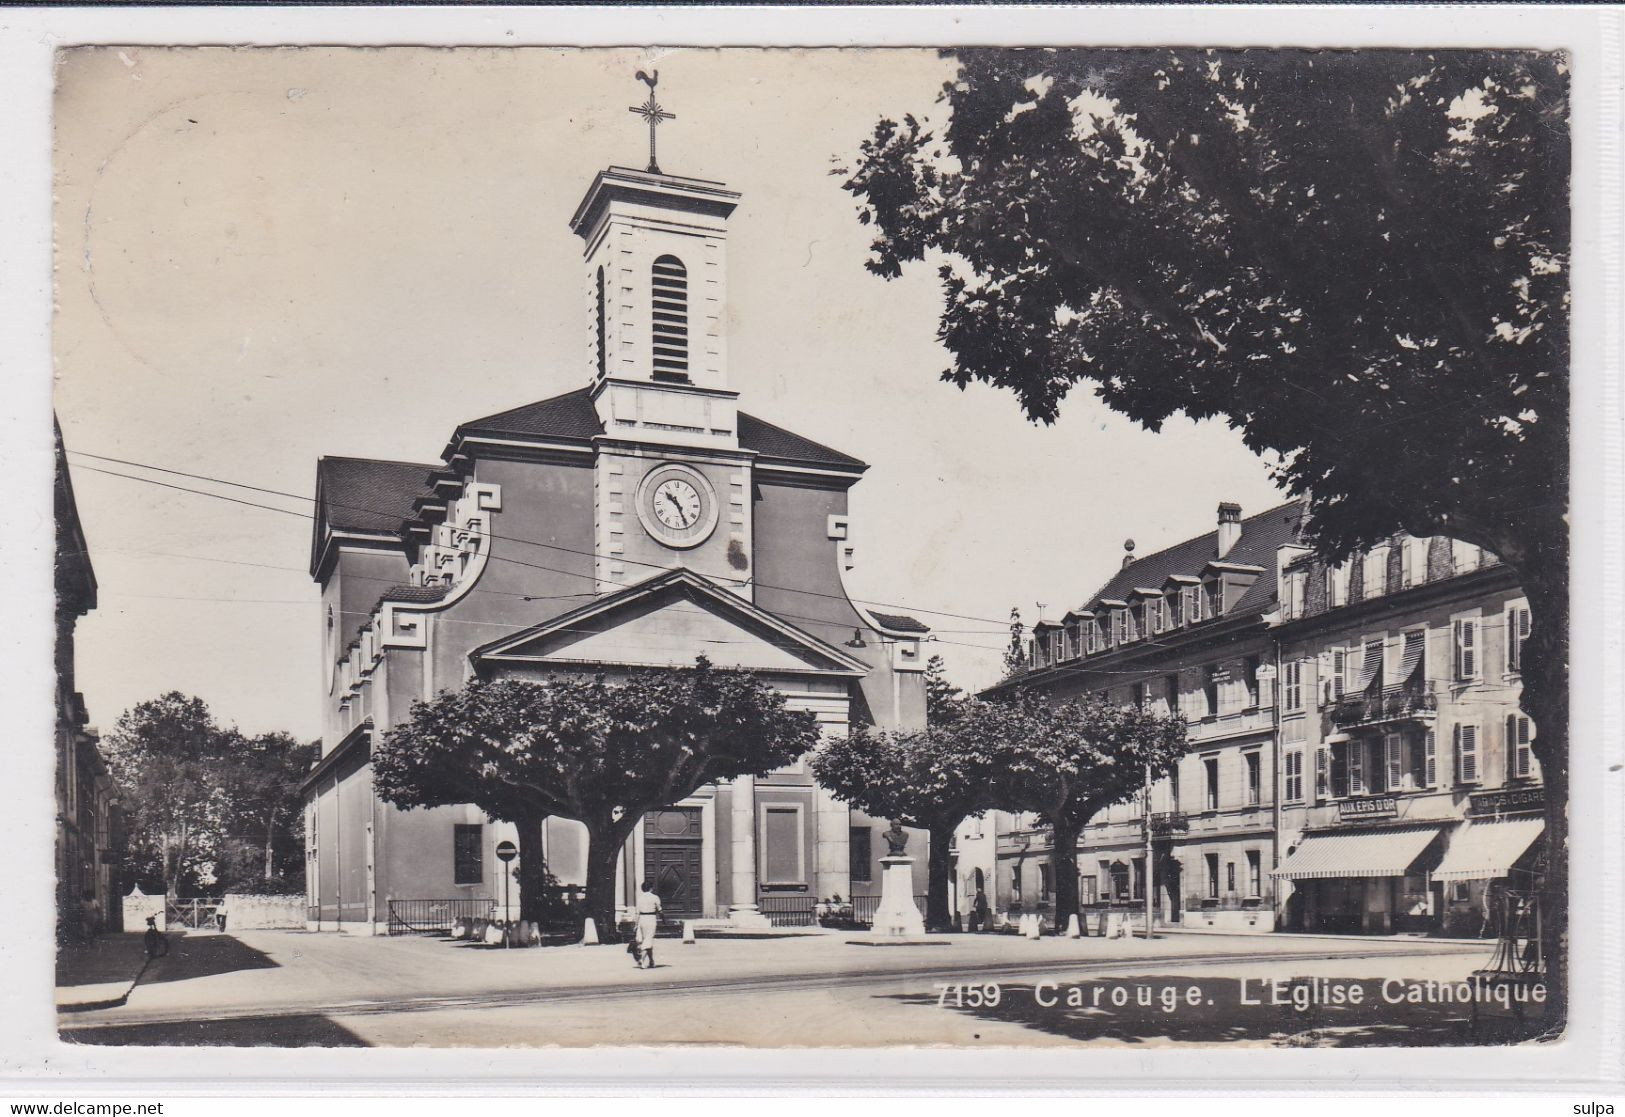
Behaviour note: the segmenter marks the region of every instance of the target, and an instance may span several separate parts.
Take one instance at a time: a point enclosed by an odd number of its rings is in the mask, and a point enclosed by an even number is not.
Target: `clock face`
[[[636,505],[639,518],[649,534],[667,547],[685,549],[699,546],[712,534],[718,519],[714,490],[702,474],[686,465],[667,463],[651,470],[640,485]]]
[[[659,483],[654,489],[652,494],[654,515],[661,524],[673,530],[683,530],[691,528],[699,522],[703,509],[700,495],[692,484],[681,478],[669,478]]]

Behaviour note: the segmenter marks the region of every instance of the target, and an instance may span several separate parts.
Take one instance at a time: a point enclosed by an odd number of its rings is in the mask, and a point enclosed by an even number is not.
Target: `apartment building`
[[[1510,571],[1485,552],[1452,540],[1397,536],[1335,567],[1320,561],[1305,543],[1306,506],[1296,501],[1244,519],[1237,505],[1222,504],[1215,530],[1143,558],[1131,552],[1101,590],[1059,620],[1034,625],[1028,669],[986,692],[991,697],[1029,688],[1057,702],[1091,694],[1183,713],[1190,725],[1190,750],[1174,773],[1137,800],[1102,812],[1080,835],[1080,895],[1087,917],[1117,909],[1136,917],[1150,887],[1154,917],[1162,923],[1239,931],[1302,931],[1489,933],[1496,882],[1534,871],[1540,830],[1539,770],[1529,748],[1535,729],[1518,709],[1520,644],[1529,632],[1529,610]],[[991,814],[959,834],[960,895],[973,897],[979,881],[996,913],[1050,916],[1049,833],[1032,817]]]

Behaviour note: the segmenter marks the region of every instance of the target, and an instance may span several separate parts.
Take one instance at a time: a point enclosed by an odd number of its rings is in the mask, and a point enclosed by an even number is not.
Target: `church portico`
[[[752,671],[834,738],[858,722],[896,730],[924,725],[922,623],[859,608],[844,587],[855,549],[847,494],[869,468],[858,459],[743,411],[728,379],[725,329],[728,220],[742,198],[721,183],[663,173],[609,167],[595,176],[569,224],[582,253],[586,327],[578,388],[458,424],[437,463],[325,457],[319,465],[311,573],[323,591],[324,755],[306,783],[312,923],[388,929],[397,910],[470,913],[504,895],[495,844],[515,831],[469,806],[400,811],[372,794],[370,756],[378,740],[410,715],[413,703],[481,679],[599,675],[612,684],[638,670],[693,667],[697,659]],[[670,912],[691,918],[806,925],[817,899],[879,894],[878,822],[852,810],[815,785],[804,760],[775,772],[706,785],[642,818],[621,851],[616,896],[626,904],[643,878],[655,879]],[[587,839],[580,823],[551,817],[540,828],[546,869],[563,885],[585,884]]]

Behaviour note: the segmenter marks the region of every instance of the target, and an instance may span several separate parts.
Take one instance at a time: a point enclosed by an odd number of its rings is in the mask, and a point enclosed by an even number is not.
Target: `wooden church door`
[[[654,881],[656,893],[661,897],[664,917],[677,920],[699,918],[704,914],[701,858],[702,840],[699,807],[669,807],[645,815],[644,850],[644,878]]]

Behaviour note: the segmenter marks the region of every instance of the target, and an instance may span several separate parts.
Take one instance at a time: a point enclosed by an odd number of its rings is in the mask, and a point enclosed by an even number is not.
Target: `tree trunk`
[[[1051,869],[1054,893],[1054,927],[1056,935],[1064,935],[1073,916],[1079,915],[1077,848],[1081,823],[1062,824],[1052,820],[1052,840]]]
[[[264,880],[268,885],[274,876],[274,860],[273,856],[274,840],[275,814],[267,818],[267,829],[265,845],[265,857]]]
[[[956,824],[941,824],[929,828],[927,910],[925,914],[926,931],[950,931],[954,929],[953,916],[949,903],[950,879],[952,871],[950,851]]]
[[[1520,570],[1523,587],[1530,603],[1531,631],[1520,658],[1523,687],[1520,703],[1535,727],[1532,750],[1539,762],[1545,797],[1545,872],[1540,887],[1541,947],[1548,977],[1552,1034],[1559,1033],[1566,1023],[1569,883],[1569,766],[1568,571],[1566,561],[1529,563]]]
[[[594,920],[600,940],[604,942],[620,942],[620,933],[617,925],[615,888],[616,866],[623,844],[636,822],[635,815],[631,822],[603,820],[588,822],[587,875],[585,894],[585,916]]]
[[[548,897],[546,893],[547,867],[544,854],[543,831],[547,815],[540,814],[515,820],[519,847],[517,879],[521,897],[519,916],[521,920],[541,923],[546,915]]]

